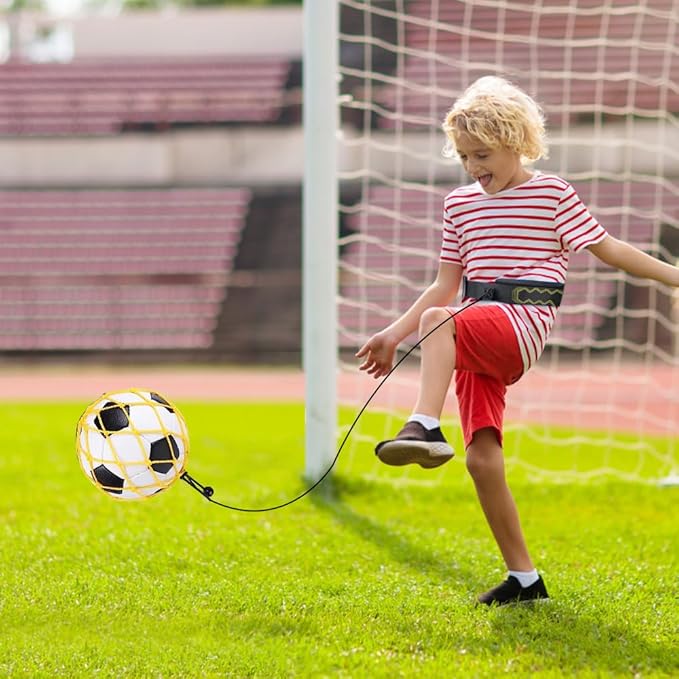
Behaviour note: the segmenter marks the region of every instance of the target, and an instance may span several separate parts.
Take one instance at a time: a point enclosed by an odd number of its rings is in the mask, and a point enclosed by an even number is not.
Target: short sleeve
[[[442,243],[440,257],[440,261],[457,264],[462,264],[459,248],[459,239],[452,219],[449,215],[448,210],[444,208],[443,219],[443,224]]]
[[[567,184],[559,201],[555,217],[556,231],[564,247],[575,252],[580,251],[603,240],[608,234],[602,225],[592,216],[571,185]]]

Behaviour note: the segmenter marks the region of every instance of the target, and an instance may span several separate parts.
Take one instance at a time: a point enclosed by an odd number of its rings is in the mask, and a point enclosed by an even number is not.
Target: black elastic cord
[[[358,413],[348,430],[341,443],[333,460],[323,475],[304,491],[295,497],[280,504],[261,508],[247,508],[226,504],[213,499],[214,491],[212,487],[202,485],[185,471],[180,478],[186,482],[193,488],[199,492],[210,502],[224,508],[236,511],[250,513],[259,513],[277,510],[293,504],[307,495],[320,485],[333,469],[345,444],[362,415],[380,389],[391,375],[424,340],[450,320],[486,297],[487,292],[481,297],[474,300],[465,306],[452,313],[415,343],[389,371],[374,390]]]

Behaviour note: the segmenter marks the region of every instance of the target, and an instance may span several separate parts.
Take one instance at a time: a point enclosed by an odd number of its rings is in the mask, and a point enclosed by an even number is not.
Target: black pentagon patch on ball
[[[111,401],[107,401],[101,408],[94,421],[97,428],[101,433],[105,435],[110,432],[114,432],[119,431],[125,428],[129,425],[129,405],[120,405]]]
[[[152,443],[150,449],[151,468],[158,473],[166,474],[173,466],[172,459],[177,460],[179,456],[179,447],[177,442],[173,436],[168,434],[165,438],[160,439]]]
[[[114,494],[121,494],[125,480],[118,476],[102,464],[92,470],[92,475],[102,488],[108,492]]]
[[[163,405],[168,412],[175,412],[169,403],[169,402],[157,393],[153,392],[150,392],[150,398],[154,401]]]

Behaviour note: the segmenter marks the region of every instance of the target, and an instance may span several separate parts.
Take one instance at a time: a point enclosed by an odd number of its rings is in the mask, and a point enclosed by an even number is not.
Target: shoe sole
[[[513,599],[502,602],[497,601],[487,602],[476,600],[476,606],[496,607],[505,606],[524,606],[536,604],[539,605],[550,603],[551,601],[550,597],[538,597],[530,599]]]
[[[435,468],[445,463],[454,456],[454,452],[448,444],[440,442],[430,442],[395,440],[383,444],[376,454],[383,463],[394,466],[401,466],[409,464],[417,464],[424,468]]]

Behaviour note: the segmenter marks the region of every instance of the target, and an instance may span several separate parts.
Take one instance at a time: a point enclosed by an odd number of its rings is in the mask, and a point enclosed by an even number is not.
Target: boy
[[[389,373],[398,344],[419,327],[420,338],[441,325],[423,341],[419,391],[412,415],[394,439],[378,443],[376,453],[382,462],[392,465],[417,464],[428,469],[444,463],[454,455],[439,426],[446,393],[454,374],[466,455],[466,464],[486,518],[509,572],[506,580],[478,597],[480,604],[497,605],[548,598],[547,590],[531,559],[522,532],[517,509],[505,479],[502,434],[506,387],[519,379],[539,359],[555,319],[566,278],[569,251],[588,250],[603,262],[637,276],[679,287],[679,268],[662,262],[613,237],[593,218],[568,182],[556,176],[530,170],[525,165],[547,156],[544,117],[537,103],[519,89],[501,78],[483,77],[467,89],[446,116],[443,126],[447,139],[446,155],[456,154],[475,183],[453,190],[444,201],[443,240],[437,278],[400,318],[368,340],[355,356],[364,360],[359,368],[378,379]],[[450,306],[462,285],[464,303],[480,300],[454,317]]]

